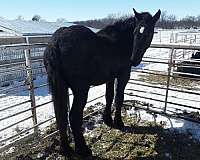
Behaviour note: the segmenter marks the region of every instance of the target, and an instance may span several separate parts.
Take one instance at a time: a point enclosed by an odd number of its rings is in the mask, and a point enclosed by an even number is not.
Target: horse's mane
[[[134,17],[129,17],[127,18],[122,18],[117,21],[116,22],[105,27],[101,30],[98,32],[96,33],[104,34],[102,33],[107,33],[112,30],[113,32],[118,31],[122,30],[121,31],[128,29],[130,29],[130,27],[131,27],[135,28],[136,20],[136,18]],[[144,12],[140,13],[140,14],[142,18],[148,20],[146,19],[150,19],[153,17],[147,12]]]
[[[111,26],[115,28],[120,28],[121,29],[129,27],[130,25],[134,26],[135,24],[135,17],[130,17],[125,19],[123,18],[115,22],[114,24],[110,25]]]
[[[132,27],[133,29],[135,26],[135,17],[128,17],[130,18],[122,19],[121,19],[112,24],[109,25],[105,27],[99,31],[97,33],[98,36],[105,37],[113,41],[116,41],[119,37],[120,39],[119,35],[121,32],[122,31],[128,30]]]
[[[102,29],[98,32],[96,33],[105,33],[111,31],[109,30],[117,31],[115,30],[125,29],[131,25],[133,25],[134,27],[135,23],[135,17],[131,17],[124,19],[120,19],[114,23],[107,26]]]

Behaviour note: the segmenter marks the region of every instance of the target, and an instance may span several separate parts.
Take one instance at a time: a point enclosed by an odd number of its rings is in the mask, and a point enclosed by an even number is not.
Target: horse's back
[[[88,28],[84,26],[78,25],[73,25],[69,27],[62,27],[57,30],[53,35],[52,37],[52,41],[59,41],[60,45],[62,45],[62,43],[73,43],[71,44],[77,43],[75,44],[83,43],[83,41],[85,41],[93,39],[96,37],[96,34]]]
[[[77,76],[86,76],[86,74],[91,67],[90,64],[91,58],[94,53],[94,47],[96,51],[96,45],[97,37],[95,33],[88,28],[83,26],[78,25],[74,25],[72,26],[59,28],[53,35],[51,40],[48,45],[46,50],[51,50],[53,44],[57,49],[57,51],[53,53],[47,51],[48,56],[45,57],[51,57],[52,64],[53,63],[59,64],[60,68],[65,71],[65,77]],[[53,56],[49,54],[57,54]],[[54,58],[54,57],[58,57],[59,58]]]
[[[66,54],[72,52],[74,53],[72,54],[81,54],[81,52],[83,52],[85,48],[89,48],[89,46],[93,45],[90,43],[93,43],[95,38],[96,38],[96,34],[88,28],[80,25],[75,25],[68,27],[64,27],[59,29],[54,33],[53,37],[53,41],[58,41],[59,43],[59,49],[61,50],[61,54]],[[76,52],[78,49],[79,53]]]

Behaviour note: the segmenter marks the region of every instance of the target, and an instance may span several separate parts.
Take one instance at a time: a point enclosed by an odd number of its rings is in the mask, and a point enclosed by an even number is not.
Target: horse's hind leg
[[[64,83],[62,79],[58,76],[56,77],[52,77],[54,78],[49,77],[49,82],[51,86],[52,97],[54,105],[54,109],[56,118],[57,127],[59,131],[60,135],[60,145],[62,154],[64,154],[68,156],[72,153],[72,149],[69,145],[68,137],[67,133],[68,119],[68,113],[67,100],[68,102],[67,93],[67,88]]]
[[[129,79],[130,75],[129,73],[124,73],[124,74],[117,78],[116,90],[115,101],[115,106],[116,108],[114,122],[114,127],[118,129],[122,129],[124,128],[124,124],[122,120],[121,113],[121,109],[123,104],[124,98],[124,90]]]
[[[89,86],[86,85],[86,86],[78,84],[75,84],[74,87],[75,88],[71,87],[73,94],[74,97],[72,107],[70,113],[70,121],[72,132],[74,137],[75,145],[75,149],[76,153],[84,157],[87,157],[92,155],[92,151],[87,147],[83,134],[82,128],[83,120],[83,110],[87,102],[88,93],[89,89]]]
[[[106,84],[106,96],[105,94],[106,100],[106,105],[103,115],[103,120],[106,125],[111,127],[113,126],[113,122],[111,114],[111,108],[114,96],[114,78],[113,80],[107,83]]]

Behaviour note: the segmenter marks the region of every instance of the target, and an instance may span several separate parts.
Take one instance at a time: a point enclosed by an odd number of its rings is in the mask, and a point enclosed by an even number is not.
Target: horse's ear
[[[155,15],[153,17],[153,22],[156,23],[160,17],[161,13],[161,12],[160,8]]]
[[[141,20],[142,18],[140,14],[141,13],[139,13],[133,8],[134,13],[137,20]]]

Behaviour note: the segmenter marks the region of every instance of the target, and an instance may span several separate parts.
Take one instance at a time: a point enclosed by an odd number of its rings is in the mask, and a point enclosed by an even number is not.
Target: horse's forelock
[[[151,14],[148,12],[142,12],[141,14],[142,20],[147,21],[145,22],[149,22],[152,21],[152,17],[153,18]]]

